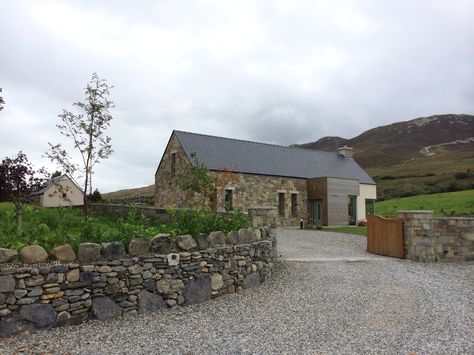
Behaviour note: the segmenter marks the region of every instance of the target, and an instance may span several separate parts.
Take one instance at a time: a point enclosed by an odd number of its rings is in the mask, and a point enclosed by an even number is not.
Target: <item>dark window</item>
[[[297,217],[297,195],[298,194],[294,193],[292,194],[291,195],[291,209],[292,217]]]
[[[171,156],[171,173],[174,177],[176,170],[176,153],[172,153]]]
[[[280,193],[278,194],[279,200],[279,215],[283,217],[285,216],[285,195],[284,193]]]
[[[365,202],[366,211],[366,215],[371,214],[375,214],[375,200],[371,199],[366,199]]]
[[[225,209],[229,211],[232,211],[233,209],[233,190],[227,189],[225,191]]]

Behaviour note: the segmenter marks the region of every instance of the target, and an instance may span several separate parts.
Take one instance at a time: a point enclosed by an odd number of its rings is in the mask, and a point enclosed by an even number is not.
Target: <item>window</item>
[[[371,214],[375,214],[375,200],[371,199],[365,199],[365,201],[366,215]]]
[[[224,206],[226,210],[231,211],[233,210],[233,190],[229,189],[226,189],[225,192],[225,204]]]
[[[297,217],[297,195],[296,193],[292,193],[291,196],[291,209],[292,217]]]
[[[285,195],[284,193],[280,193],[278,194],[279,200],[279,205],[278,203],[279,211],[279,215],[283,217],[285,216]]]
[[[171,156],[171,172],[172,176],[174,176],[176,171],[176,153],[172,153]]]

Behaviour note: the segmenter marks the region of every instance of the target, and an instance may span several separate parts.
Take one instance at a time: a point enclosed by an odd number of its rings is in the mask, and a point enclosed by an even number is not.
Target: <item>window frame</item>
[[[176,156],[176,152],[172,152],[174,153],[171,153],[171,175],[174,176],[176,175],[176,162],[177,158]]]
[[[292,217],[298,217],[298,194],[296,193],[291,193],[291,213]]]
[[[224,207],[226,210],[233,211],[234,209],[233,205],[234,193],[233,189],[225,189],[224,198]],[[228,201],[228,197],[230,194],[230,201]],[[229,206],[229,208],[226,207]]]
[[[281,192],[279,192],[278,195],[278,208],[279,216],[281,217],[285,217],[285,193]]]

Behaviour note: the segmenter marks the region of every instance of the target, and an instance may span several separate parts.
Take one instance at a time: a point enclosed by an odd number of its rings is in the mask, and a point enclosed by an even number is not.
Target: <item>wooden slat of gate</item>
[[[399,219],[389,219],[379,216],[373,215],[369,215],[367,221],[367,251],[370,253],[400,258],[404,258],[404,247],[403,224],[403,220]]]

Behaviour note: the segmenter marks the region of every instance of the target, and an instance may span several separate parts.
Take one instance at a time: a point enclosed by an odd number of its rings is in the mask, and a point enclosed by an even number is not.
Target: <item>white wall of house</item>
[[[66,176],[62,176],[59,180],[44,192],[40,200],[40,204],[44,207],[74,206],[84,204],[83,195],[82,191],[78,187],[70,178]]]
[[[366,199],[375,200],[377,197],[376,185],[370,184],[364,184],[360,183],[359,186],[359,195],[357,198],[357,222],[366,218]]]

